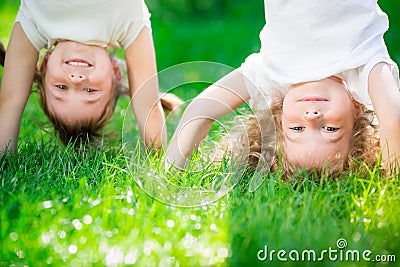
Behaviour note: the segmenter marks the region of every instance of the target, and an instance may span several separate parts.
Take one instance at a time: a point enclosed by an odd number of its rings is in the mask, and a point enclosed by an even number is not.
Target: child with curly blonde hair
[[[166,143],[166,138],[164,114],[159,99],[155,54],[151,31],[150,14],[143,0],[99,1],[94,0],[73,2],[64,0],[50,1],[37,0],[29,1],[22,0],[15,22],[5,57],[0,97],[0,155],[8,148],[15,151],[17,146],[21,117],[31,90],[33,81],[37,82],[43,108],[64,143],[78,139],[85,142],[101,136],[101,131],[112,115],[118,96],[127,92],[132,98],[132,106],[143,140],[147,146],[158,148]],[[109,50],[118,47],[123,47],[126,61],[129,91],[121,87],[122,77],[119,65],[115,59],[108,54]],[[37,68],[40,52],[44,47],[48,51],[39,67]]]
[[[272,169],[276,168],[280,156],[285,171],[292,173],[300,169],[317,170],[327,169],[331,173],[337,173],[349,167],[355,158],[360,158],[371,165],[375,162],[379,150],[382,154],[382,161],[387,170],[397,166],[400,158],[400,98],[397,65],[390,59],[382,36],[388,28],[388,18],[382,11],[375,0],[355,0],[351,1],[331,0],[306,0],[294,8],[294,1],[271,1],[265,0],[266,24],[260,34],[261,52],[250,55],[238,70],[233,71],[198,95],[186,109],[167,150],[167,158],[170,163],[179,168],[183,168],[193,151],[207,134],[214,120],[232,111],[248,100],[252,109],[262,114],[251,119],[246,131],[253,134],[244,134],[248,140],[250,163],[256,162],[265,155],[270,162],[275,159]],[[269,143],[273,144],[274,136],[265,136],[259,132],[265,127],[260,122],[276,128],[277,151],[271,155]],[[376,114],[379,124],[380,148],[371,115],[372,109]],[[270,107],[273,116],[268,117]]]
[[[380,151],[378,126],[375,123],[374,114],[364,106],[360,104],[360,114],[355,118],[351,135],[348,154],[343,160],[331,161],[329,166],[320,165],[310,166],[299,164],[291,161],[284,149],[285,135],[282,126],[283,105],[284,95],[278,94],[272,98],[269,110],[257,112],[257,115],[245,115],[240,121],[246,121],[245,128],[234,129],[230,134],[223,139],[217,153],[216,162],[220,162],[225,157],[232,157],[235,163],[243,164],[248,168],[269,171],[276,171],[281,170],[283,179],[289,179],[301,170],[313,173],[317,172],[318,176],[327,175],[334,177],[338,177],[345,170],[351,169],[360,172],[360,170],[365,170],[365,165],[372,169],[376,166]]]

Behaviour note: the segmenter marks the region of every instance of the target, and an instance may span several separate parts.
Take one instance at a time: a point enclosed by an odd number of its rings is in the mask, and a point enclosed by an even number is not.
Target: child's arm
[[[181,169],[185,167],[187,159],[191,156],[193,152],[208,133],[214,120],[231,112],[250,98],[241,73],[237,71],[233,71],[205,90],[195,98],[191,102],[186,109],[176,129],[166,152],[167,159],[169,164]]]
[[[378,63],[372,70],[369,76],[369,93],[373,103],[374,109],[379,120],[380,138],[382,153],[382,158],[384,165],[387,170],[391,170],[391,168],[395,167],[399,168],[400,158],[400,94],[398,84],[390,70],[390,66],[385,63]]]
[[[159,148],[166,144],[166,130],[164,126],[164,113],[158,98],[158,83],[157,72],[154,48],[151,32],[148,28],[143,28],[139,35],[135,40],[125,51],[125,56],[128,74],[130,94],[133,99],[131,104],[140,129],[141,134],[147,146],[154,146],[154,148]]]
[[[15,151],[17,146],[21,117],[30,93],[36,67],[38,57],[38,53],[27,38],[19,23],[15,23],[7,50],[5,61],[5,65],[2,79],[2,83],[0,93],[0,155],[2,155],[7,147]]]

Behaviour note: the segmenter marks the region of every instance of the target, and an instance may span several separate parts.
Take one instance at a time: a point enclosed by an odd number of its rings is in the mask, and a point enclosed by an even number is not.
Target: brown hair
[[[337,163],[328,167],[305,169],[304,167],[295,165],[288,160],[283,147],[284,137],[282,126],[282,121],[283,95],[279,94],[274,96],[269,110],[266,110],[256,115],[247,115],[247,123],[245,131],[238,133],[239,137],[237,142],[233,142],[233,147],[229,148],[228,153],[241,162],[245,159],[247,166],[252,169],[259,169],[262,167],[267,166],[268,171],[282,171],[282,179],[289,179],[302,172],[310,174],[315,173],[320,177],[324,175],[328,175],[334,178],[339,177],[344,170],[352,170],[363,171],[365,165],[372,169],[376,165],[380,149],[379,147],[378,128],[373,122],[374,114],[363,105],[357,102],[354,102],[356,108],[361,109],[361,115],[355,117],[352,136],[350,143],[350,151],[345,160]],[[274,129],[276,136],[276,144],[274,134],[269,129]]]
[[[107,103],[99,118],[94,118],[77,121],[74,125],[67,124],[54,113],[49,110],[46,101],[44,85],[44,79],[46,72],[46,66],[50,52],[47,52],[44,57],[39,69],[35,74],[35,80],[39,94],[40,104],[45,114],[54,127],[64,146],[71,142],[77,149],[81,144],[86,145],[97,145],[99,140],[103,137],[102,130],[109,121],[112,115],[119,97],[123,95],[129,95],[129,91],[128,87],[123,85],[122,81],[123,79],[121,70],[117,59],[111,56],[110,57],[113,66],[114,74],[112,86],[113,91],[112,96]],[[176,111],[178,106],[183,102],[179,98],[172,94],[163,94],[160,100],[163,107],[166,111]],[[105,137],[110,136],[110,134],[106,134]]]
[[[49,110],[46,102],[44,80],[46,73],[47,62],[51,52],[47,51],[39,68],[35,74],[35,82],[36,82],[39,95],[40,104],[45,114],[54,127],[54,128],[63,144],[66,145],[71,142],[76,148],[81,144],[88,145],[86,144],[96,145],[98,139],[102,138],[102,130],[111,118],[118,99],[121,95],[128,94],[128,88],[122,85],[122,77],[117,60],[110,56],[114,71],[113,83],[112,84],[113,92],[112,96],[107,103],[99,118],[94,118],[77,121],[75,124],[67,124],[54,113]]]

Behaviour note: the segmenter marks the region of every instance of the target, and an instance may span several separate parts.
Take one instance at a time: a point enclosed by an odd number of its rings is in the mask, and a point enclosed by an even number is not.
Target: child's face
[[[86,45],[75,42],[66,41],[58,44],[49,57],[47,64],[47,69],[45,79],[45,92],[48,109],[67,123],[67,124],[88,119],[99,118],[112,95],[113,71],[111,61],[104,48]]]
[[[284,149],[289,161],[299,166],[306,167],[321,167],[326,163],[330,164],[340,162],[346,157],[349,151],[349,145],[352,133],[355,116],[355,109],[351,97],[340,79],[333,77],[317,81],[298,84],[290,88],[284,99],[283,105],[282,124],[284,136]]]

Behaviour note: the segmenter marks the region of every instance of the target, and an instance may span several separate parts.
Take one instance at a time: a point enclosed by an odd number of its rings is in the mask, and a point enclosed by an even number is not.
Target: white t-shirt
[[[269,101],[275,90],[280,90],[284,95],[291,85],[303,82],[319,80],[334,75],[343,79],[346,83],[348,89],[356,100],[364,104],[372,111],[372,104],[368,92],[368,76],[373,66],[380,62],[386,62],[392,65],[393,74],[398,78],[398,67],[389,57],[383,37],[388,28],[388,19],[386,15],[379,7],[376,0],[265,0],[265,12],[266,24],[260,33],[261,47],[260,52],[250,55],[239,69],[251,82],[246,82],[247,88],[251,97],[250,105],[257,109],[267,107],[265,101],[260,101],[260,96],[264,96]]]
[[[86,44],[99,46],[108,48],[119,47],[127,48],[135,39],[144,26],[151,29],[150,18],[150,14],[143,0],[21,0],[21,4],[16,18],[16,22],[20,22],[25,33],[32,44],[38,51],[43,48],[49,48],[58,40],[70,40]]]

